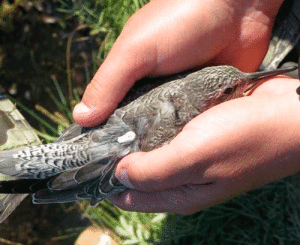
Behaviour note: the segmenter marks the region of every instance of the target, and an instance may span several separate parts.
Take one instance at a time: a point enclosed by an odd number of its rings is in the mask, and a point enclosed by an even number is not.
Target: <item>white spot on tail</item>
[[[128,132],[122,136],[118,137],[117,141],[121,144],[122,143],[128,143],[134,141],[136,138],[136,134],[132,131],[130,131]]]

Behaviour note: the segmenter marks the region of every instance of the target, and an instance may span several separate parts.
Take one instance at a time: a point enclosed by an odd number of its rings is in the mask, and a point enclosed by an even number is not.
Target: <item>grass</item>
[[[60,111],[60,113],[56,112],[52,113],[42,106],[38,104],[35,105],[36,112],[27,107],[22,103],[12,97],[9,98],[22,110],[40,123],[40,129],[35,132],[46,141],[44,142],[49,143],[55,141],[58,136],[67,128],[70,126],[73,121],[72,116],[72,107],[65,96],[58,82],[53,78],[54,83],[56,88],[56,92],[58,96],[56,97],[54,92],[49,88],[45,89],[51,99],[56,106]],[[78,103],[79,99],[75,101]],[[40,112],[43,116],[39,115]],[[54,123],[57,126],[53,126]],[[51,134],[47,133],[50,132]]]
[[[212,245],[219,244],[267,245],[278,244],[299,244],[300,238],[300,210],[299,205],[300,197],[298,176],[293,176],[265,186],[240,196],[226,203],[210,208],[189,216],[170,214],[150,214],[124,211],[105,201],[97,207],[89,207],[88,202],[77,202],[84,216],[92,220],[95,225],[108,228],[119,237],[120,243],[129,244],[206,244]],[[69,16],[77,18],[79,22],[78,27],[86,26],[90,27],[90,35],[101,42],[97,57],[94,63],[94,71],[98,68],[99,63],[103,61],[130,15],[131,15],[147,2],[143,0],[119,0],[115,1],[107,0],[86,1],[82,0],[58,0],[61,5],[59,10]],[[79,101],[78,91],[73,86],[69,75],[68,80],[67,93],[62,87],[55,77],[51,77],[54,86],[45,90],[59,112],[52,113],[42,105],[37,104],[35,109],[40,113],[33,112],[21,103],[15,102],[40,123],[38,134],[48,142],[53,141],[72,121],[71,113],[74,102]],[[72,44],[75,40],[72,35],[69,39],[67,53],[67,74],[71,74],[71,65],[68,61]],[[89,80],[90,74],[86,71],[86,79]],[[61,25],[65,25],[62,20]]]
[[[77,16],[81,23],[90,26],[91,30],[90,34],[101,38],[101,45],[99,49],[98,58],[102,60],[105,58],[129,17],[145,4],[149,1],[145,0],[126,0],[128,1],[118,0],[114,1],[110,0],[92,0],[88,1],[82,0],[59,0],[62,6],[59,10],[72,16]]]
[[[298,176],[293,176],[265,186],[245,194],[226,203],[204,210],[193,215],[186,216],[173,214],[153,214],[130,212],[119,209],[108,203],[102,203],[99,208],[87,208],[86,215],[94,221],[95,225],[108,227],[121,237],[125,244],[207,244],[211,245],[224,244],[262,245],[291,244],[298,244],[300,239],[300,209],[298,204],[300,196],[298,185],[299,180]]]

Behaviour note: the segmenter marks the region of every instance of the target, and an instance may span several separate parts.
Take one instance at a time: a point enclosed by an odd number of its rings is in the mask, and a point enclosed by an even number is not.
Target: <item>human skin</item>
[[[133,153],[123,158],[118,165],[116,174],[121,182],[134,188],[109,199],[123,209],[149,212],[172,212],[189,214],[222,202],[254,188],[298,172],[300,167],[298,150],[300,145],[299,129],[300,123],[300,105],[299,98],[295,91],[299,84],[298,80],[281,76],[266,81],[256,88],[250,96],[223,103],[208,110],[188,123],[177,137],[169,144],[148,153],[142,152]],[[248,72],[257,70],[268,48],[270,36],[275,17],[283,1],[265,0],[248,1],[220,0],[153,0],[130,18],[105,61],[101,66],[84,93],[82,103],[75,107],[73,115],[75,120],[83,126],[93,126],[98,124],[110,115],[134,83],[142,77],[166,75],[210,65],[231,65]]]

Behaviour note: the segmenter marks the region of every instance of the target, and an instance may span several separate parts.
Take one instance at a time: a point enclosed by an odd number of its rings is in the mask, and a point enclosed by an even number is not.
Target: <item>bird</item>
[[[178,135],[185,125],[195,117],[212,107],[229,100],[241,97],[261,79],[295,70],[297,66],[286,67],[270,71],[263,71],[251,73],[245,73],[232,66],[209,66],[198,71],[175,75],[164,79],[155,79],[155,82],[144,84],[142,79],[139,86],[133,87],[120,105],[105,122],[94,128],[85,128],[75,123],[65,130],[55,142],[36,146],[31,146],[0,152],[0,173],[10,179],[0,181],[0,222],[3,222],[27,195],[31,195],[33,204],[63,203],[81,200],[89,200],[92,206],[96,205],[106,198],[125,191],[129,188],[119,182],[115,175],[116,168],[119,161],[128,154],[139,151],[150,151],[169,143]]]

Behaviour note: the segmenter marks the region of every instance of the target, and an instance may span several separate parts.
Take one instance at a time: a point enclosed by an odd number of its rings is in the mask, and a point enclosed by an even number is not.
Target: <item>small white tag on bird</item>
[[[122,136],[118,137],[117,141],[121,144],[121,143],[125,143],[132,142],[134,139],[135,141],[136,135],[133,131],[130,131],[128,132]]]

